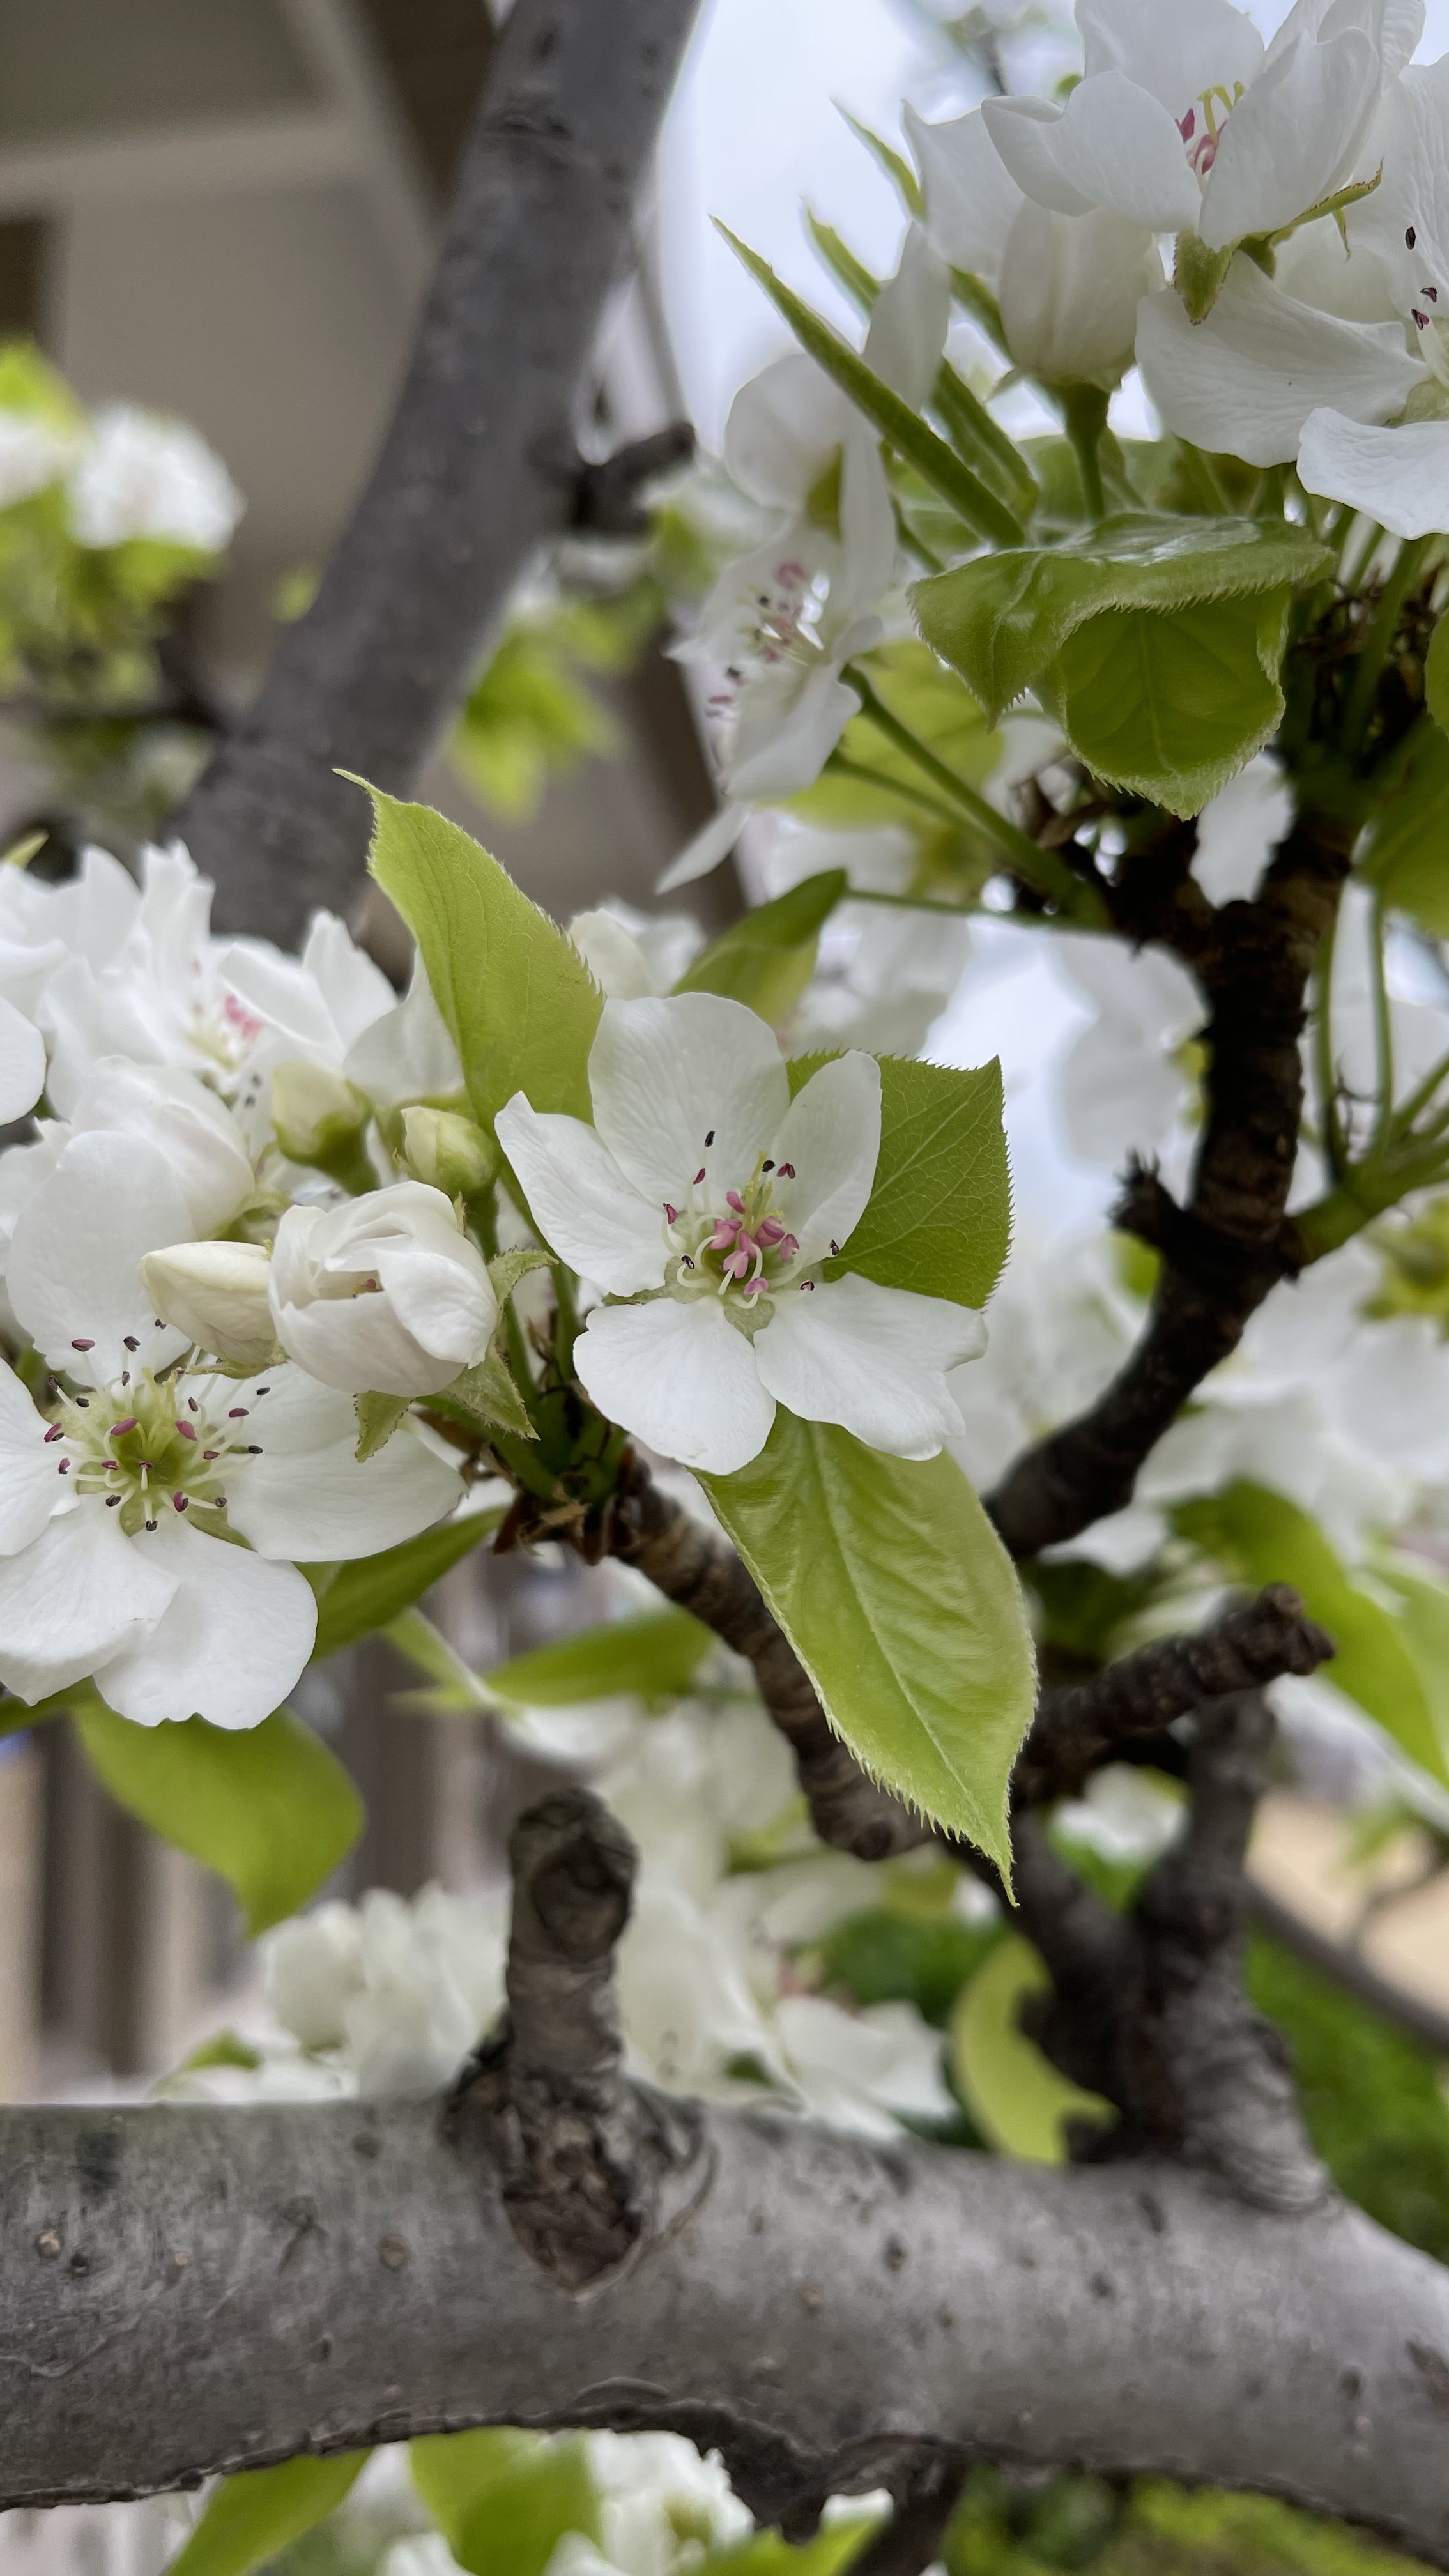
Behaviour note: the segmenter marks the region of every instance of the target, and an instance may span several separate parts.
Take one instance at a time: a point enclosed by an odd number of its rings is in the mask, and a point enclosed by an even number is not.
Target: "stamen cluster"
[[[710,1205],[706,1171],[702,1165],[689,1186],[684,1207],[664,1203],[665,1239],[674,1257],[665,1277],[672,1294],[685,1299],[712,1292],[750,1311],[781,1287],[812,1284],[802,1279],[785,1280],[784,1274],[799,1252],[798,1240],[772,1205],[774,1182],[796,1179],[794,1164],[778,1165],[762,1154],[744,1190],[728,1189],[723,1212]],[[704,1192],[703,1203],[696,1199],[696,1191]]]
[[[261,1454],[262,1444],[246,1436],[253,1426],[251,1405],[236,1401],[237,1388],[208,1374],[194,1378],[181,1367],[158,1372],[126,1370],[110,1387],[61,1396],[43,1440],[57,1450],[56,1467],[80,1497],[102,1495],[128,1537],[157,1528],[164,1508],[184,1515],[192,1506],[224,1512],[227,1469],[237,1458]],[[270,1391],[264,1385],[253,1390],[256,1399]]]

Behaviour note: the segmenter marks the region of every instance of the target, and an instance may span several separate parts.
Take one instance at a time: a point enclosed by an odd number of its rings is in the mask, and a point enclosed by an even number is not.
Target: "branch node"
[[[623,2045],[614,1986],[614,1951],[628,1920],[638,1857],[625,1831],[591,1791],[572,1789],[554,1794],[521,1817],[510,1842],[514,1889],[505,2019],[464,2071],[445,2112],[455,2139],[479,2127],[500,2177],[502,2197],[514,2233],[533,2259],[576,2296],[616,2278],[701,2198],[710,2176],[699,2109],[637,2089],[622,2074]]]

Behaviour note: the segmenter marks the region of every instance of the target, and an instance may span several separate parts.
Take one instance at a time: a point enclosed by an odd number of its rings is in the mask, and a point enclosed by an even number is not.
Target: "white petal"
[[[1025,201],[1012,226],[1001,270],[1000,304],[1008,348],[1017,365],[1054,383],[1114,382],[1132,361],[1140,298],[1162,284],[1162,269],[1152,233],[1108,210],[1070,219]]]
[[[766,801],[802,793],[818,781],[822,768],[862,705],[858,693],[841,680],[832,661],[810,671],[799,687],[768,688],[755,680],[742,694],[733,751],[723,776],[731,796]],[[671,871],[669,886],[684,881]]]
[[[9,1123],[24,1116],[34,1105],[44,1087],[46,1067],[45,1045],[38,1029],[8,1000],[0,998],[0,1123]]]
[[[90,1133],[75,1137],[24,1209],[15,1230],[6,1283],[14,1310],[52,1365],[104,1385],[133,1363],[124,1337],[140,1340],[139,1366],[157,1366],[186,1348],[185,1337],[170,1326],[157,1330],[138,1272],[145,1253],[188,1238],[192,1224],[186,1198],[156,1146],[137,1136]]]
[[[32,1546],[0,1563],[0,1680],[30,1703],[94,1673],[117,1651],[160,1619],[175,1590],[174,1577],[159,1563],[141,1559],[99,1497],[55,1518]]]
[[[575,1347],[576,1373],[602,1412],[661,1453],[703,1473],[730,1474],[750,1462],[764,1445],[774,1419],[775,1403],[762,1387],[750,1341],[730,1321],[719,1299],[704,1297],[684,1304],[664,1297],[636,1307],[596,1307]]]
[[[529,1211],[545,1242],[568,1264],[609,1293],[625,1295],[662,1285],[667,1255],[662,1200],[649,1201],[636,1191],[592,1128],[565,1115],[537,1113],[519,1092],[496,1117],[497,1136],[528,1201]]]
[[[1079,216],[1100,207],[1151,230],[1174,230],[1196,223],[1201,196],[1173,117],[1146,90],[1115,69],[1081,82],[1062,110],[1041,116],[1043,103],[1032,99],[988,100],[981,111],[1003,161],[1026,194],[1054,212]]]
[[[396,1007],[393,988],[380,968],[352,938],[343,921],[323,909],[313,916],[301,960],[303,970],[314,978],[345,1048],[350,1045],[375,1021]]]
[[[738,390],[732,402],[724,434],[724,461],[731,478],[750,496],[768,507],[800,510],[842,438],[846,409],[842,396],[813,360],[797,352],[778,358]]]
[[[1197,102],[1203,91],[1221,84],[1231,96],[1235,83],[1250,84],[1264,60],[1263,41],[1247,14],[1226,0],[1078,0],[1077,21],[1084,40],[1086,74],[1092,75],[1111,69],[1126,71],[1176,118]]]
[[[701,1167],[719,1196],[749,1179],[760,1154],[769,1152],[790,1100],[788,1079],[776,1040],[766,1024],[739,1002],[699,993],[605,1005],[588,1065],[596,1128],[602,1141],[643,1199],[653,1206],[682,1205]]]
[[[1320,408],[1309,415],[1298,454],[1298,472],[1306,489],[1360,509],[1395,536],[1409,539],[1449,530],[1449,421],[1410,422],[1391,428],[1362,425],[1334,409]]]
[[[748,809],[743,803],[728,800],[690,840],[657,880],[655,891],[659,893],[671,892],[710,873],[729,856],[738,840]]]
[[[1381,421],[1400,409],[1425,372],[1405,347],[1400,324],[1352,324],[1292,301],[1243,254],[1236,256],[1209,318],[1194,326],[1174,289],[1146,297],[1138,315],[1137,353],[1147,387],[1168,428],[1211,451],[1229,451],[1258,466],[1294,460],[1305,423],[1314,410],[1327,404],[1358,420]]]
[[[946,1372],[981,1353],[986,1331],[979,1313],[947,1301],[886,1288],[853,1274],[782,1295],[775,1300],[772,1321],[755,1337],[755,1354],[762,1386],[801,1418],[839,1424],[870,1446],[908,1459],[935,1456],[944,1442],[965,1432],[961,1414],[946,1384]]]
[[[614,911],[602,906],[575,914],[567,925],[567,934],[605,996],[614,999],[639,999],[665,988],[656,981],[650,962],[638,940]]]
[[[262,1558],[315,1562],[367,1556],[398,1544],[447,1517],[462,1497],[457,1471],[403,1423],[381,1451],[363,1464],[354,1457],[358,1426],[352,1418],[345,1439],[302,1454],[272,1442],[266,1417],[258,1416],[263,1454],[239,1459],[227,1470],[229,1518]]]
[[[863,350],[866,365],[916,410],[928,403],[939,371],[950,318],[951,290],[947,266],[920,224],[914,222],[908,230],[895,276],[884,285],[872,312]]]
[[[921,173],[929,234],[944,258],[996,288],[1005,236],[1023,201],[1022,192],[1004,165],[978,108],[943,124],[927,124],[908,103],[903,110],[905,127]]]
[[[284,1700],[308,1662],[316,1632],[317,1602],[308,1581],[290,1565],[268,1564],[249,1551],[203,1533],[169,1512],[154,1533],[139,1535],[130,1545],[147,1566],[159,1569],[175,1587],[169,1605],[152,1630],[108,1661],[97,1677],[102,1696],[119,1715],[146,1727],[198,1716],[223,1729],[244,1729],[258,1725]]]
[[[1226,120],[1205,189],[1199,226],[1203,241],[1212,249],[1293,221],[1353,174],[1380,101],[1380,72],[1377,51],[1364,34],[1352,30],[1321,44],[1304,35],[1268,64]]]
[[[0,1554],[11,1556],[38,1538],[61,1503],[63,1491],[54,1445],[46,1446],[46,1425],[20,1379],[0,1360]]]
[[[1257,755],[1203,810],[1198,819],[1192,874],[1214,905],[1254,896],[1271,852],[1287,835],[1295,811],[1292,792],[1275,760],[1267,753]]]
[[[191,1211],[191,1234],[206,1237],[228,1223],[256,1185],[253,1166],[240,1130],[229,1109],[197,1077],[178,1065],[133,1064],[122,1057],[105,1057],[95,1063],[69,1115],[75,1131],[138,1135],[156,1147],[182,1190]]]
[[[780,1211],[798,1238],[800,1264],[817,1262],[846,1242],[869,1201],[879,1155],[881,1124],[881,1074],[873,1057],[854,1050],[824,1066],[800,1089],[778,1131],[770,1152],[778,1165],[793,1164],[795,1179],[776,1184]]]
[[[376,1017],[350,1045],[342,1072],[379,1108],[420,1101],[451,1099],[463,1090],[462,1065],[419,958],[405,1000]]]

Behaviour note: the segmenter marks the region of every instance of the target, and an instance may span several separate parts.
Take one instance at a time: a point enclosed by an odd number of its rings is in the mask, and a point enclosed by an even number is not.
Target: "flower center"
[[[227,1468],[238,1458],[261,1454],[262,1445],[253,1438],[252,1408],[235,1400],[236,1388],[205,1374],[197,1376],[193,1393],[186,1373],[127,1371],[110,1387],[60,1397],[44,1439],[55,1450],[57,1471],[80,1496],[102,1495],[128,1537],[157,1528],[162,1510],[225,1512]]]
[[[683,1207],[664,1203],[664,1239],[672,1256],[665,1276],[669,1292],[681,1301],[714,1294],[743,1315],[756,1312],[779,1287],[807,1284],[793,1269],[800,1245],[773,1203],[774,1182],[797,1178],[793,1164],[779,1165],[762,1155],[744,1188],[726,1190],[722,1209],[714,1204],[702,1166],[688,1187]]]
[[[708,712],[719,720],[733,715],[742,690],[752,681],[772,675],[796,681],[824,652],[821,627],[829,593],[828,577],[791,557],[779,563],[768,586],[755,586],[738,601],[732,655],[721,684],[707,699]]]
[[[1223,84],[1213,85],[1199,94],[1198,100],[1177,122],[1186,149],[1189,165],[1201,182],[1205,181],[1213,166],[1221,137],[1222,124],[1244,94],[1245,84],[1235,80],[1231,93]]]

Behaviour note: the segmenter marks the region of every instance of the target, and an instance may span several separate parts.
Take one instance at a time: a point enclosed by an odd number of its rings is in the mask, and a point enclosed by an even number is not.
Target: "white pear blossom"
[[[1110,389],[1132,363],[1139,300],[1162,283],[1162,266],[1151,228],[1107,209],[1061,213],[1026,195],[1006,166],[980,108],[946,124],[928,124],[908,107],[904,114],[922,178],[930,237],[946,259],[980,278],[997,297],[1009,355],[1017,366],[1051,384],[1093,383]]]
[[[106,549],[134,539],[164,539],[209,554],[221,553],[229,543],[245,504],[219,459],[194,429],[179,420],[161,418],[130,404],[102,406],[93,416],[92,435],[83,447],[68,479],[68,500],[72,529],[82,545]]]
[[[1293,797],[1277,761],[1267,752],[1257,754],[1205,807],[1198,817],[1192,874],[1214,905],[1254,898],[1273,850],[1286,838],[1293,816]]]
[[[498,1135],[551,1248],[618,1302],[595,1306],[574,1351],[578,1375],[600,1409],[658,1450],[711,1473],[732,1473],[756,1455],[768,1437],[778,1401],[808,1419],[833,1421],[895,1455],[929,1457],[961,1424],[944,1373],[984,1346],[980,1316],[946,1301],[879,1286],[855,1273],[828,1281],[822,1267],[848,1240],[869,1199],[880,1145],[880,1075],[874,1059],[854,1051],[822,1067],[791,1101],[785,1065],[772,1033],[744,1006],[709,994],[605,1004],[589,1065],[595,1124],[535,1111],[520,1092],[499,1115]]]
[[[9,509],[61,479],[71,465],[82,437],[80,429],[38,411],[0,407],[0,509]]]
[[[1062,106],[1033,97],[988,100],[981,112],[1010,176],[1040,205],[1070,217],[1102,208],[1154,232],[1195,232],[1210,251],[1290,226],[1347,185],[1371,178],[1377,162],[1376,133],[1382,98],[1408,62],[1424,25],[1421,0],[1299,0],[1266,48],[1250,17],[1224,0],[1078,0],[1077,21],[1085,43],[1085,75]]]
[[[462,1228],[453,1204],[440,1190],[407,1179],[333,1207],[293,1206],[283,1213],[275,1238],[269,1285],[272,1318],[281,1347],[324,1384],[350,1391],[374,1390],[406,1397],[432,1393],[485,1356],[498,1318],[498,1304],[482,1255]]]
[[[1053,959],[1070,984],[1094,1005],[1096,1020],[1071,1043],[1061,1066],[1058,1090],[1060,1113],[1071,1145],[1086,1160],[1119,1169],[1131,1152],[1147,1157],[1161,1153],[1180,1133],[1196,1100],[1197,1082],[1184,1057],[1185,1045],[1203,1025],[1205,1003],[1184,967],[1157,948],[1133,953],[1116,941],[1068,933],[1053,945]]]
[[[357,1908],[334,1902],[276,1928],[263,1943],[263,1990],[276,2019],[309,2051],[337,2050],[339,2067],[361,2094],[427,2094],[445,2085],[499,2014],[503,2002],[508,1910],[503,1894],[457,1898],[432,1885],[410,1902],[388,1891],[372,1890]]]

